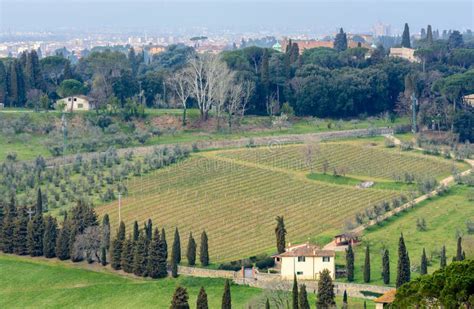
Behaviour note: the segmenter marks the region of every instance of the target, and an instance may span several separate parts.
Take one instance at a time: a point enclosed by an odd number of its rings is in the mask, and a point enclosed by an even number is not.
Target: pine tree
[[[172,255],[171,257],[173,261],[175,261],[176,264],[179,264],[181,261],[181,250],[180,237],[179,232],[177,227],[175,230],[173,245],[172,248]]]
[[[224,292],[222,298],[222,304],[221,308],[224,309],[231,309],[231,298],[230,283],[228,279],[226,279],[224,288]]]
[[[133,271],[133,261],[134,243],[130,235],[129,236],[124,242],[122,248],[122,252],[120,262],[121,267],[124,271],[128,273],[132,273]]]
[[[16,219],[14,225],[13,233],[14,253],[18,255],[24,255],[28,254],[27,239],[27,228],[29,219],[25,208],[23,207],[18,210]]]
[[[408,254],[404,241],[403,234],[401,234],[399,241],[398,256],[397,275],[396,286],[397,288],[404,284],[405,283],[410,281],[410,263]]]
[[[433,43],[433,36],[432,29],[431,25],[428,25],[427,28],[427,34],[426,39],[429,45],[432,45]]]
[[[425,248],[423,248],[421,259],[420,268],[420,274],[422,275],[426,275],[427,273],[427,263],[428,263],[425,251]]]
[[[296,274],[294,274],[294,277],[292,291],[292,307],[293,309],[297,309],[299,308],[298,297],[298,286]]]
[[[59,232],[57,239],[56,248],[56,256],[61,260],[66,260],[70,258],[70,250],[69,246],[70,232],[71,227],[70,226],[69,219],[67,218],[67,214],[66,214],[63,221],[63,225]]]
[[[0,246],[3,252],[8,253],[13,253],[14,251],[13,233],[14,231],[15,222],[17,215],[16,202],[15,197],[13,194],[10,201],[6,206],[2,224],[1,237]]]
[[[164,252],[166,262],[168,259],[168,248],[167,244],[166,237],[165,229],[163,228],[162,227],[161,234],[161,240]]]
[[[204,287],[201,287],[198,295],[196,305],[196,309],[208,309],[208,302],[207,295],[205,291]]]
[[[133,240],[134,242],[138,241],[139,235],[140,234],[139,229],[138,222],[136,221],[134,222],[133,231]]]
[[[101,235],[102,241],[102,246],[107,250],[111,249],[110,248],[110,224],[109,215],[107,214],[105,214],[102,221],[101,233],[103,234]]]
[[[208,243],[208,239],[207,235],[205,231],[203,231],[201,235],[200,252],[200,261],[202,266],[208,266],[209,264],[209,260]]]
[[[35,213],[32,219],[28,223],[28,238],[27,243],[28,247],[28,251],[31,256],[43,256],[43,238],[44,230],[43,209],[43,205],[41,188],[38,188],[37,197],[37,201],[36,206]]]
[[[55,218],[51,216],[46,216],[45,219],[45,224],[43,240],[43,253],[46,258],[52,258],[56,256],[56,252],[57,228],[57,222]]]
[[[196,243],[192,235],[192,233],[190,233],[189,236],[187,248],[187,256],[188,264],[189,266],[193,266],[195,265],[196,257]]]
[[[401,43],[402,47],[411,48],[411,44],[410,37],[409,27],[407,23],[405,23],[404,30],[402,36],[402,41]]]
[[[142,234],[140,234],[139,238],[134,247],[133,260],[133,273],[138,276],[144,276],[146,275],[147,267],[147,258],[146,254],[147,250],[146,248],[147,244],[147,240],[146,236],[143,232]]]
[[[287,232],[285,228],[284,220],[283,216],[278,216],[276,217],[277,225],[275,229],[276,240],[277,248],[278,253],[282,253],[285,252],[286,241],[285,239]]]
[[[346,290],[344,290],[343,297],[343,304],[342,308],[347,309],[348,307],[348,299]]]
[[[385,248],[382,260],[382,276],[384,284],[389,284],[390,282],[390,269],[389,254],[389,250]]]
[[[182,287],[178,286],[175,291],[173,297],[171,304],[170,309],[189,309],[188,298],[188,294],[186,289]]]
[[[338,34],[336,35],[334,43],[334,49],[339,52],[346,50],[348,47],[347,36],[345,32],[344,33],[343,28],[340,28],[340,30]]]
[[[365,254],[364,271],[364,281],[365,283],[369,283],[370,281],[370,253],[369,246],[367,246],[366,249]]]
[[[446,267],[447,266],[447,262],[446,251],[445,245],[443,245],[443,246],[440,253],[440,268],[442,269]]]
[[[325,269],[320,273],[318,285],[317,304],[316,302],[317,308],[329,308],[335,306],[335,299],[334,286],[329,270]]]
[[[306,287],[305,284],[301,285],[299,295],[299,308],[302,309],[310,309],[310,306],[308,300],[306,288]]]
[[[350,245],[349,243],[347,250],[346,248],[346,260],[347,276],[347,280],[350,282],[354,281],[354,254],[351,243]]]
[[[123,221],[121,221],[118,229],[116,238],[114,239],[112,243],[111,262],[111,267],[116,270],[117,270],[121,269],[121,265],[120,263],[122,255],[122,249],[125,238],[126,229],[125,225]]]
[[[108,265],[107,264],[107,252],[105,247],[101,247],[101,264],[104,266]]]
[[[457,244],[457,251],[455,261],[460,261],[464,260],[463,252],[462,247],[462,238],[460,237],[458,237]]]

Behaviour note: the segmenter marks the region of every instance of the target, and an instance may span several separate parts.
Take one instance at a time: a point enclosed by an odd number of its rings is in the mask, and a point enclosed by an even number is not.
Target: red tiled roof
[[[335,251],[331,250],[321,250],[318,246],[306,244],[306,245],[299,246],[295,248],[287,248],[287,251],[275,256],[282,257],[295,257],[299,256],[312,257],[322,257],[327,256],[334,257],[335,255]]]

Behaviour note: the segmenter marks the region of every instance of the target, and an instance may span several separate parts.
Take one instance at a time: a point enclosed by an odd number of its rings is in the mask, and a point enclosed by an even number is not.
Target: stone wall
[[[216,278],[222,278],[231,279],[233,280],[238,278],[240,272],[229,271],[223,270],[217,270],[200,268],[196,267],[178,266],[178,273],[185,276],[201,277]]]

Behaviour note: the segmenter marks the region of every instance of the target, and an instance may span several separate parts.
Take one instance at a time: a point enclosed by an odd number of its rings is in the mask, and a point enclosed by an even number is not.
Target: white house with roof
[[[274,255],[276,268],[280,269],[281,278],[284,279],[291,280],[296,273],[297,279],[308,280],[318,280],[320,272],[325,269],[328,269],[333,279],[335,279],[335,250],[322,250],[317,246],[306,243],[301,245],[288,246],[283,253]]]
[[[56,101],[56,106],[58,107],[60,106],[64,106],[64,111],[68,112],[79,111],[87,111],[92,109],[92,106],[88,97],[83,95],[77,95],[75,96],[70,96]]]

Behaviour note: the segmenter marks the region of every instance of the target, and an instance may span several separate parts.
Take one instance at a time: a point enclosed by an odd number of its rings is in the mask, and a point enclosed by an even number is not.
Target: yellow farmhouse
[[[318,280],[320,272],[325,269],[328,269],[333,279],[335,279],[335,251],[331,250],[322,250],[317,246],[306,243],[287,247],[284,252],[273,256],[275,260],[276,268],[280,268],[281,278],[291,280],[296,273],[297,279],[308,280]]]

